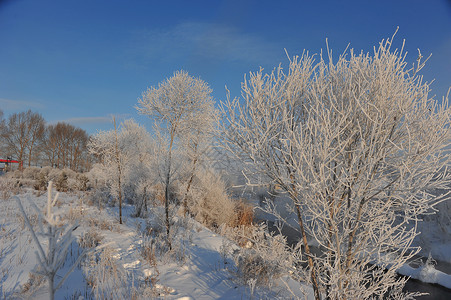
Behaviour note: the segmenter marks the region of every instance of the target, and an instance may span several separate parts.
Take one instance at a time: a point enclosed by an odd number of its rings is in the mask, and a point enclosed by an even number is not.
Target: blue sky
[[[225,84],[231,91],[232,96],[239,96],[241,82],[245,73],[258,70],[260,66],[269,71],[280,63],[288,63],[284,49],[291,55],[301,54],[304,48],[315,54],[325,47],[326,37],[335,53],[341,53],[348,43],[356,50],[370,51],[383,38],[391,37],[399,25],[395,46],[400,47],[405,38],[408,60],[413,62],[417,57],[417,47],[424,56],[432,55],[423,73],[426,80],[436,79],[431,88],[440,100],[451,85],[451,0],[309,1],[193,1],[123,1],[71,0],[63,1],[9,0],[0,2],[0,107],[6,114],[30,109],[41,113],[48,122],[65,121],[81,127],[91,133],[112,128],[111,114],[123,118],[135,118],[141,123],[149,125],[145,117],[139,116],[134,108],[143,91],[169,77],[177,70],[183,69],[209,83],[217,100],[225,99]]]

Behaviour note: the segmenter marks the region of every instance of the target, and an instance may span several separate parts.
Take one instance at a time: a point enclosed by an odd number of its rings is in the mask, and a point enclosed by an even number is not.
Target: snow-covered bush
[[[47,189],[48,181],[47,176],[42,172],[41,171],[38,175],[38,177],[35,182],[33,187],[35,188],[33,189],[40,191],[44,191]]]
[[[244,226],[244,227],[248,226],[252,226],[252,225],[254,221],[254,208],[253,206],[242,199],[241,199],[235,202],[235,208],[234,210],[235,214],[233,222],[229,225],[236,227]]]
[[[98,253],[94,253],[89,256],[89,261],[85,263],[84,273],[88,283],[93,290],[96,299],[128,299],[127,290],[127,283],[128,277],[127,273],[120,263],[115,259],[115,250],[106,246]]]
[[[29,167],[23,170],[23,178],[28,179],[37,180],[39,177],[39,173],[41,172],[41,168],[35,167]]]
[[[9,198],[13,195],[15,195],[19,193],[20,183],[15,179],[8,176],[0,176],[0,198],[4,200],[10,199]]]
[[[95,227],[92,227],[80,237],[78,242],[81,248],[94,248],[98,246],[103,239],[103,237],[98,231]]]
[[[188,209],[198,221],[211,228],[218,227],[223,224],[232,225],[236,219],[236,203],[227,193],[225,184],[222,180],[219,175],[215,174],[213,170],[199,170],[196,175],[193,181],[193,185],[187,196]]]
[[[24,284],[22,285],[22,289],[20,293],[22,295],[26,297],[28,298],[26,299],[31,299],[33,295],[39,287],[45,283],[45,276],[31,272],[30,271],[28,281]]]
[[[19,170],[16,170],[11,172],[5,173],[7,174],[1,177],[3,177],[10,178],[8,179],[14,180],[16,186],[19,187],[27,186],[32,187],[34,182],[34,179],[30,178],[24,178],[23,171]],[[32,174],[30,174],[30,176],[31,178]]]
[[[51,168],[48,172],[47,176],[48,180],[53,182],[57,180],[61,173],[61,170],[56,168]],[[47,169],[45,172],[47,173]]]
[[[50,166],[45,166],[40,169],[40,174],[42,174],[46,176],[47,177],[48,177],[51,171],[55,169]]]
[[[64,170],[62,171],[61,171],[57,178],[55,180],[55,187],[57,191],[62,192],[67,192],[68,190],[68,176]]]
[[[283,275],[289,274],[294,277],[299,278],[304,278],[305,274],[301,268],[297,269],[295,265],[300,259],[295,260],[291,249],[286,244],[286,238],[280,234],[273,234],[269,233],[266,225],[260,225],[245,227],[235,227],[221,226],[221,233],[241,245],[241,247],[233,249],[229,246],[225,251],[227,255],[231,256],[235,263],[236,267],[234,273],[240,284],[248,284],[250,281],[255,280],[255,284],[267,286],[272,284],[278,278]]]
[[[90,186],[90,184],[88,176],[84,174],[77,174],[75,180],[76,178],[76,189],[82,191],[87,191]]]
[[[82,173],[77,173],[70,169],[66,168],[62,170],[47,166],[42,168],[33,167],[29,167],[21,171],[17,170],[17,171],[7,173],[4,177],[13,178],[18,182],[20,186],[31,187],[39,191],[45,191],[49,181],[53,181],[57,190],[63,192],[81,190],[85,191],[90,187],[87,175]]]

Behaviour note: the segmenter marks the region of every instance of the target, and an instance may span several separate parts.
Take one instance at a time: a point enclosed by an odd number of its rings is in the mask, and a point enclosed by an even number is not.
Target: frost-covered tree
[[[47,278],[49,286],[49,296],[50,300],[54,299],[55,292],[59,289],[70,274],[79,263],[86,253],[86,250],[82,253],[67,272],[61,278],[58,283],[54,280],[58,271],[63,265],[66,260],[68,249],[71,244],[75,239],[72,232],[79,226],[76,224],[69,226],[57,221],[57,217],[54,215],[53,208],[58,198],[58,192],[54,198],[52,195],[52,181],[50,181],[48,187],[48,198],[45,216],[41,211],[28,197],[28,199],[32,207],[38,215],[38,222],[37,227],[38,231],[32,226],[19,197],[15,196],[18,205],[27,227],[30,231],[33,240],[37,247],[36,256],[39,264],[37,269],[34,272]],[[38,237],[40,236],[46,238],[47,249],[44,248],[45,244]]]
[[[210,116],[214,110],[214,103],[211,94],[212,91],[206,82],[198,78],[194,78],[184,71],[176,71],[172,77],[162,82],[156,87],[149,88],[142,94],[142,98],[138,100],[137,110],[142,114],[146,115],[155,123],[155,131],[163,147],[160,151],[164,166],[164,171],[161,177],[165,190],[165,207],[166,227],[169,247],[171,247],[171,243],[169,239],[170,225],[169,214],[169,189],[174,177],[180,169],[175,167],[173,154],[177,147],[184,144],[190,144],[196,154],[192,160],[194,170],[196,162],[201,149],[197,148],[200,144],[200,140],[208,130],[208,126],[211,126]]]
[[[148,170],[151,162],[150,152],[152,148],[150,137],[146,129],[138,124],[133,120],[127,120],[122,123],[118,129],[107,131],[102,131],[91,137],[88,147],[90,153],[99,157],[101,161],[100,168],[106,179],[111,195],[118,199],[119,207],[120,223],[122,223],[122,204],[123,196],[128,196],[124,192],[129,187],[134,191],[137,185],[142,184],[143,180],[147,180],[151,177]]]
[[[186,182],[186,187],[184,187],[182,202],[185,214],[188,213],[188,207],[187,198],[194,181],[195,177],[198,172],[200,167],[207,167],[209,157],[206,157],[212,149],[213,136],[216,130],[217,113],[212,102],[211,105],[205,107],[205,109],[202,114],[202,122],[192,129],[192,131],[182,139],[184,156],[186,158],[187,162],[185,166]],[[209,174],[213,176],[213,173]]]
[[[280,66],[268,75],[261,72],[251,73],[242,86],[242,99],[227,100],[223,105],[224,121],[224,145],[244,162],[245,172],[264,174],[270,182],[280,187],[290,199],[290,206],[297,221],[304,253],[307,260],[316,300],[323,295],[330,299],[354,299],[383,298],[400,292],[406,280],[396,278],[396,270],[420,250],[410,246],[416,234],[417,221],[447,195],[432,193],[437,190],[446,190],[451,178],[446,170],[451,161],[446,149],[450,140],[450,109],[447,98],[437,102],[431,95],[429,86],[418,73],[424,65],[420,54],[413,67],[408,67],[403,49],[392,50],[392,38],[381,42],[372,54],[356,53],[352,50],[345,51],[335,62],[329,49],[325,58],[320,54],[317,60],[307,53],[290,60],[289,69],[285,73]],[[320,254],[313,253],[308,242],[309,237],[319,246]]]
[[[147,203],[151,186],[155,183],[156,179],[153,168],[156,160],[155,151],[155,142],[144,127],[131,120],[126,120],[121,126],[121,131],[119,135],[119,146],[124,149],[129,158],[127,164],[123,167],[126,175],[124,186],[124,193],[127,198],[132,198],[136,208],[136,216],[144,215],[147,210]]]

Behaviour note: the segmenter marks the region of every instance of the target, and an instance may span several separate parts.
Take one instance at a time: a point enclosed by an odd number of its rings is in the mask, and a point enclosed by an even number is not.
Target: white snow
[[[70,217],[80,219],[80,226],[73,232],[79,238],[93,228],[102,238],[97,249],[97,254],[106,249],[111,249],[111,257],[117,273],[128,286],[119,291],[114,291],[115,295],[124,295],[140,288],[151,278],[158,278],[153,285],[153,291],[166,299],[235,299],[261,298],[283,299],[295,297],[311,298],[312,292],[309,287],[302,286],[286,277],[280,279],[272,285],[272,289],[239,284],[234,275],[234,262],[223,255],[221,251],[225,239],[191,219],[185,221],[186,228],[181,227],[174,243],[179,245],[179,261],[170,256],[160,256],[154,267],[142,258],[141,251],[145,238],[139,228],[143,229],[146,225],[146,220],[130,217],[133,210],[130,206],[123,206],[124,224],[118,225],[118,208],[105,208],[100,210],[96,207],[83,204],[81,200],[83,194],[60,193],[59,204],[55,208],[55,215],[66,221]],[[36,265],[35,246],[27,229],[23,224],[14,199],[2,200],[2,209],[0,213],[0,298],[18,298],[49,299],[46,281],[30,283],[31,272]],[[88,299],[94,295],[88,283],[87,272],[88,265],[86,261],[72,273],[55,295],[55,299]],[[65,264],[57,277],[67,271],[83,250],[75,241],[71,246]],[[46,194],[36,196],[32,190],[18,196],[23,200],[28,196],[42,209],[46,202]],[[26,211],[34,218],[27,201],[23,201]],[[114,279],[104,284],[110,287]]]
[[[259,286],[254,287],[250,281],[246,284],[239,283],[234,273],[235,266],[232,260],[224,256],[222,249],[226,239],[193,220],[178,220],[185,225],[180,227],[174,244],[178,245],[177,259],[170,255],[158,257],[155,265],[149,264],[140,254],[146,239],[143,230],[156,219],[150,214],[148,220],[131,217],[133,207],[125,205],[123,210],[124,224],[118,225],[118,209],[107,207],[100,210],[95,206],[86,206],[83,193],[75,194],[61,193],[58,204],[55,208],[55,214],[60,220],[79,219],[81,224],[73,233],[79,238],[94,228],[101,239],[97,249],[97,254],[106,249],[111,249],[111,256],[119,274],[128,287],[121,289],[121,295],[143,287],[145,281],[150,286],[150,278],[157,278],[156,282],[152,283],[153,292],[167,299],[237,299],[260,298],[283,299],[295,296],[304,299],[313,299],[311,287],[301,285],[286,275],[273,284],[271,290]],[[30,273],[37,264],[35,253],[36,249],[30,234],[23,221],[15,201],[11,198],[6,200],[1,199],[0,222],[0,298],[11,299],[17,298],[48,299],[47,284],[44,279],[40,282]],[[88,299],[94,295],[87,277],[87,263],[83,263],[81,267],[76,268],[56,294],[56,299]],[[417,268],[405,265],[397,271],[401,274],[425,282],[438,284],[451,289],[451,275],[438,270],[430,261]],[[435,239],[430,246],[441,260],[451,261],[451,248],[449,243],[441,243]],[[65,273],[76,260],[83,250],[75,242],[71,245],[66,261],[57,278]],[[41,209],[45,207],[47,194],[37,196],[34,191],[28,190],[18,196],[23,200],[29,196]],[[32,221],[35,216],[27,201],[22,201]]]
[[[444,287],[451,289],[451,275],[447,274],[435,269],[433,265],[425,265],[421,267],[417,268],[413,268],[408,265],[405,265],[398,269],[398,273],[406,276],[410,276],[411,278],[419,280],[423,282],[430,283],[438,284]]]

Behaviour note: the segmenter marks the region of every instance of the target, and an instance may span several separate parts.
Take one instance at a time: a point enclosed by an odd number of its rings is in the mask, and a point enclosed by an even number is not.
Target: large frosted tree
[[[156,87],[149,88],[142,94],[142,98],[138,100],[137,110],[142,114],[147,115],[155,124],[154,128],[160,140],[159,144],[162,145],[160,153],[163,165],[163,171],[161,175],[162,182],[165,190],[165,205],[166,227],[169,247],[171,248],[170,233],[169,202],[169,189],[174,177],[181,168],[175,166],[173,154],[177,147],[184,144],[191,148],[193,167],[194,168],[197,161],[203,136],[211,129],[214,110],[214,103],[211,95],[212,91],[206,82],[198,78],[194,78],[184,71],[176,71],[172,77],[162,82]]]
[[[290,207],[297,221],[304,256],[308,262],[309,278],[318,300],[324,295],[329,299],[356,299],[379,298],[398,295],[406,281],[396,278],[395,271],[420,249],[410,247],[416,234],[416,225],[422,216],[446,196],[433,192],[447,189],[450,179],[447,169],[451,161],[446,151],[450,140],[450,109],[447,99],[437,101],[431,97],[429,86],[418,73],[424,65],[420,54],[413,67],[407,64],[403,49],[392,49],[392,38],[381,42],[372,54],[356,53],[351,49],[333,60],[332,51],[327,50],[326,57],[306,54],[292,59],[286,72],[280,67],[266,75],[262,71],[251,73],[242,86],[242,99],[227,100],[223,107],[224,145],[244,162],[245,172],[264,174],[270,182],[279,186],[291,200]],[[310,248],[308,238],[314,239],[320,250],[316,255]]]

